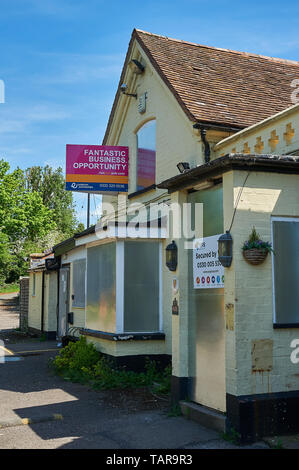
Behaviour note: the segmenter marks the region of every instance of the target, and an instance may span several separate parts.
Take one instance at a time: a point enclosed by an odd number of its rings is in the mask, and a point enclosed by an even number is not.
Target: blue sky
[[[49,164],[53,166],[64,166],[66,143],[91,144],[101,143],[105,130],[131,33],[134,27],[155,33],[208,45],[297,60],[299,59],[299,2],[258,1],[244,2],[237,1],[167,0],[156,1],[114,0],[109,2],[100,0],[0,0],[0,79],[5,81],[5,103],[0,105],[0,157],[9,161],[12,167]],[[86,196],[75,195],[80,220],[85,221]],[[91,201],[92,222],[96,221],[95,206],[101,201],[98,196]]]

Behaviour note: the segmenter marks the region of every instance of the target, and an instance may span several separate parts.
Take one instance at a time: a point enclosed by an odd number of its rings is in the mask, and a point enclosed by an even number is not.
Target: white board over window
[[[224,288],[224,268],[219,261],[218,256],[218,239],[222,234],[212,236],[194,240],[193,245],[193,285],[196,289],[219,288]]]

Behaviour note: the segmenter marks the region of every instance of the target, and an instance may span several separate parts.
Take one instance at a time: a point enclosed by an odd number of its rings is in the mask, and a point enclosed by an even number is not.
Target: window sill
[[[299,329],[299,323],[284,323],[278,324],[280,323],[274,323],[273,326],[274,329],[282,329],[291,328],[295,328]]]
[[[122,333],[120,334],[100,331],[83,328],[78,331],[82,335],[88,336],[95,337],[111,341],[130,341],[143,340],[141,341],[150,340],[165,340],[165,334],[161,332],[147,333]]]
[[[134,197],[136,197],[142,194],[152,190],[156,189],[156,184],[154,184],[147,187],[137,191],[129,194],[128,197],[128,199],[130,199]]]

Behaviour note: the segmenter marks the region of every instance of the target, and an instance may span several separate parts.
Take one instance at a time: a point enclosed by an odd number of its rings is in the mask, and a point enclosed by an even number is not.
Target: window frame
[[[85,258],[79,258],[81,259],[77,259],[72,262],[72,308],[85,309],[86,307],[86,283],[87,263],[87,259]],[[75,265],[79,263],[82,262],[80,263],[84,262],[85,263],[84,282],[84,301],[81,305],[77,305],[76,302],[76,294],[74,290],[74,273]],[[74,300],[73,298],[74,295]]]
[[[32,297],[35,297],[36,295],[36,274],[37,273],[33,272],[32,285]]]
[[[136,154],[136,167],[135,172],[136,182],[135,193],[140,194],[138,193],[145,192],[150,189],[154,189],[156,187],[157,159],[156,160],[157,154],[157,122],[156,118],[151,118],[141,124],[135,132]],[[138,133],[148,124],[152,122],[154,122],[155,126],[155,173],[154,182],[151,184],[143,188],[139,189],[138,186],[138,151],[139,147],[138,138]]]
[[[101,332],[114,335],[116,334],[135,335],[163,333],[163,279],[162,275],[163,271],[163,240],[159,238],[154,239],[148,238],[142,238],[138,239],[131,239],[135,242],[138,241],[142,242],[147,241],[159,244],[159,324],[159,331],[144,331],[132,332],[124,331],[124,327],[125,313],[124,308],[125,304],[124,300],[125,290],[125,242],[130,240],[126,239],[120,240],[114,240],[110,239],[103,243],[95,245],[93,246],[101,246],[105,244],[115,243],[115,263],[116,267],[115,276],[115,332],[103,331]],[[87,316],[88,297],[86,292],[85,327],[86,326]],[[87,261],[86,268],[86,286],[88,281],[88,261]],[[102,330],[94,330],[98,332]],[[88,252],[87,254],[87,260],[88,260]]]
[[[273,315],[273,329],[294,328],[299,328],[299,322],[286,323],[281,323],[276,321],[276,313],[275,290],[275,255],[272,255],[272,293]],[[291,217],[285,216],[287,217],[271,216],[271,238],[272,246],[275,253],[274,238],[274,227],[273,222],[294,222],[299,223],[299,217]]]
[[[125,333],[126,334],[131,334],[156,333],[148,331],[132,332],[124,331],[124,317],[125,313],[124,308],[124,291],[125,281],[124,277],[125,269],[125,252],[124,248],[125,241],[116,241],[116,267],[117,265],[116,274],[116,333],[119,334]],[[160,333],[163,332],[163,307],[162,264],[163,262],[162,241],[158,239],[157,240],[149,239],[141,238],[143,239],[133,241],[139,241],[141,242],[148,241],[159,244],[159,328],[158,332]]]

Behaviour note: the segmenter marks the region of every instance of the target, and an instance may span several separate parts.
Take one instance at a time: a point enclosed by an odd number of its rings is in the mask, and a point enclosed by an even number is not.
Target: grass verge
[[[0,295],[3,294],[17,292],[19,292],[19,285],[18,283],[15,283],[11,284],[5,284],[2,286],[0,286]]]

